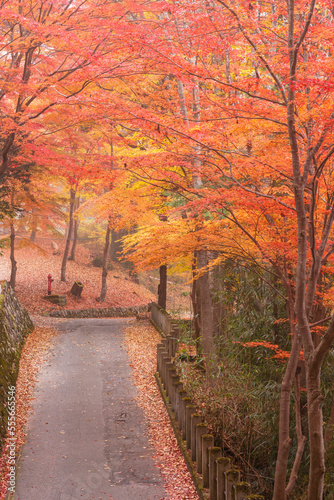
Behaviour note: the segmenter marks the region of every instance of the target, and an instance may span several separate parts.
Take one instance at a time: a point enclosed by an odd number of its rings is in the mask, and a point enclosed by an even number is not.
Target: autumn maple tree
[[[4,2],[0,5],[1,21],[0,34],[2,86],[0,93],[2,127],[1,134],[1,161],[0,172],[1,180],[17,167],[12,154],[18,151],[27,159],[32,156],[42,157],[46,152],[43,148],[43,141],[47,135],[78,123],[82,120],[81,114],[89,109],[95,120],[101,110],[98,104],[100,91],[96,85],[130,72],[136,54],[126,51],[121,39],[115,36],[115,30],[125,35],[122,23],[127,6],[113,2],[83,2],[76,4],[69,0],[60,0],[55,3],[40,1],[33,4],[18,0],[10,3]],[[93,104],[95,98],[97,103],[95,109]]]
[[[321,367],[334,339],[334,322],[328,314],[332,306],[328,295],[322,296],[323,284],[331,268],[333,247],[332,228],[334,214],[332,182],[333,126],[333,88],[331,84],[333,31],[333,11],[327,2],[301,2],[290,0],[286,3],[217,2],[188,2],[158,4],[164,14],[152,13],[159,21],[153,31],[148,28],[143,39],[143,47],[161,70],[159,76],[151,75],[143,90],[138,89],[138,108],[129,110],[136,122],[141,122],[143,136],[150,143],[152,154],[146,154],[140,162],[132,162],[133,168],[146,182],[164,185],[170,194],[176,191],[184,196],[182,211],[195,218],[197,231],[206,229],[207,239],[198,239],[197,251],[221,251],[216,263],[223,260],[230,250],[261,265],[270,266],[272,274],[283,286],[291,334],[291,349],[281,390],[280,431],[274,498],[285,499],[296,483],[305,445],[305,436],[298,432],[298,447],[289,482],[286,477],[291,440],[289,434],[291,392],[300,369],[304,370],[308,402],[308,437],[310,449],[310,467],[308,497],[314,499],[322,498],[325,469],[321,385]],[[321,336],[313,328],[327,325]],[[300,367],[300,351],[303,346],[305,361]],[[198,267],[205,269],[205,259]]]
[[[263,2],[219,0],[139,3],[106,1],[74,3],[70,1],[26,3],[19,0],[1,4],[1,71],[4,76],[0,93],[0,110],[2,119],[0,181],[4,190],[11,175],[19,177],[23,165],[46,165],[70,184],[73,210],[78,183],[95,183],[98,197],[92,204],[99,221],[106,223],[105,256],[107,260],[111,228],[136,227],[137,231],[125,240],[125,249],[137,267],[157,267],[185,259],[193,272],[193,305],[197,320],[196,335],[201,338],[207,369],[207,383],[215,379],[217,365],[211,271],[231,258],[270,276],[267,283],[284,300],[290,333],[285,342],[291,346],[281,387],[279,438],[275,477],[274,500],[285,500],[296,485],[307,439],[310,452],[308,499],[321,500],[324,488],[325,456],[321,383],[322,367],[334,341],[334,326],[332,293],[334,197],[333,164],[333,36],[334,8],[329,0]],[[297,400],[301,378],[306,388],[308,432],[303,435],[298,404],[295,418],[298,444],[291,471],[288,475],[291,445],[290,428],[292,392]],[[112,176],[100,177],[107,169]]]

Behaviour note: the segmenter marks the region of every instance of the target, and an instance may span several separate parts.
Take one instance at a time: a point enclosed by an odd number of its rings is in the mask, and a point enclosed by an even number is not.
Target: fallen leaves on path
[[[143,410],[149,426],[150,440],[156,450],[156,454],[153,458],[163,477],[169,500],[198,500],[198,496],[170,423],[168,415],[155,380],[154,374],[156,370],[156,346],[161,341],[161,337],[152,325],[146,322],[126,329],[125,343],[131,361],[132,373],[135,384],[139,390],[137,401]]]
[[[28,418],[32,405],[34,388],[38,372],[47,355],[47,350],[57,332],[49,326],[45,326],[45,320],[40,326],[35,323],[35,329],[28,337],[23,348],[20,362],[19,373],[16,385],[15,397],[16,417],[15,444],[16,458],[20,452],[26,436],[25,430]],[[0,459],[0,500],[6,499],[9,469],[8,452],[9,437],[7,437]]]

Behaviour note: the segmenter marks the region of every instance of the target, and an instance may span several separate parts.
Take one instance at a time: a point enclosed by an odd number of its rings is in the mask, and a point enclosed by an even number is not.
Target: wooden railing
[[[176,353],[178,338],[177,328],[172,324],[169,332],[157,347],[157,381],[174,424],[174,428],[182,440],[182,444],[188,455],[188,459],[196,469],[197,475],[201,481],[198,491],[205,487],[208,491],[210,500],[264,500],[263,496],[251,495],[251,488],[249,484],[240,480],[240,472],[232,468],[230,459],[222,456],[222,449],[214,445],[214,437],[208,433],[208,428],[193,404],[182,384],[172,361]],[[202,498],[206,496],[201,494]]]

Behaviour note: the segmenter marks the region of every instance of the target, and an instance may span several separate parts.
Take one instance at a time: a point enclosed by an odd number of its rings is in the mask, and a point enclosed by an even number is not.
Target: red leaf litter
[[[125,342],[127,351],[131,361],[132,375],[139,392],[137,400],[143,410],[149,426],[150,440],[156,451],[154,459],[160,471],[165,483],[165,488],[168,494],[168,500],[199,500],[198,495],[171,426],[168,415],[155,380],[154,374],[156,370],[156,346],[161,341],[161,337],[149,321],[127,328]]]
[[[26,436],[26,426],[33,398],[33,390],[39,368],[48,354],[48,349],[52,344],[56,332],[51,325],[65,320],[41,316],[46,315],[51,308],[63,309],[42,299],[47,293],[47,277],[49,272],[54,279],[52,293],[68,296],[66,309],[80,309],[119,306],[123,307],[148,304],[155,298],[146,288],[130,281],[126,273],[118,267],[108,273],[108,290],[106,302],[102,303],[95,301],[100,294],[101,280],[101,269],[92,267],[89,263],[89,251],[79,245],[76,262],[68,261],[66,274],[67,282],[60,282],[61,255],[52,255],[51,240],[39,238],[36,246],[21,246],[15,250],[15,257],[18,264],[16,293],[20,301],[32,315],[35,326],[34,332],[27,338],[21,357],[19,374],[16,387],[16,453],[18,457]],[[127,329],[125,342],[130,357],[134,380],[139,390],[138,402],[143,409],[149,425],[151,442],[156,451],[154,458],[164,480],[168,500],[195,500],[199,499],[171,426],[168,415],[154,377],[156,362],[156,345],[160,340],[160,336],[147,320]],[[0,500],[6,499],[9,467],[8,458],[8,447],[4,446],[3,452],[0,458]],[[0,281],[10,278],[9,250],[5,249],[0,257]],[[80,281],[84,286],[81,299],[77,299],[69,294],[74,281]],[[56,241],[61,251],[64,243]]]
[[[16,419],[15,440],[15,445],[16,459],[26,438],[26,425],[32,405],[34,388],[37,374],[45,359],[48,354],[48,350],[56,333],[50,326],[44,326],[50,323],[52,318],[43,319],[39,326],[37,326],[37,318],[32,318],[35,324],[35,329],[28,337],[23,348],[19,366],[19,373],[16,385],[15,398],[15,415]],[[5,500],[8,487],[9,461],[9,451],[8,446],[9,442],[9,438],[7,437],[0,459],[0,500]],[[55,323],[55,319],[51,321]]]
[[[126,273],[116,263],[114,270],[109,271],[107,279],[108,290],[105,302],[99,302],[95,299],[100,295],[102,270],[91,265],[91,258],[89,250],[80,245],[77,246],[76,261],[67,261],[66,272],[66,282],[60,281],[62,258],[65,241],[56,240],[61,255],[54,255],[51,245],[52,239],[48,238],[38,238],[35,245],[21,238],[15,251],[15,258],[17,262],[17,274],[15,291],[20,301],[31,314],[46,314],[51,309],[80,309],[118,307],[127,307],[145,305],[156,299],[145,287],[131,281]],[[63,307],[48,302],[41,297],[47,295],[47,277],[49,273],[54,280],[52,284],[52,294],[67,295],[67,305]],[[10,280],[10,270],[9,249],[4,249],[0,258],[0,280]],[[84,286],[80,300],[69,293],[75,281],[80,281]]]

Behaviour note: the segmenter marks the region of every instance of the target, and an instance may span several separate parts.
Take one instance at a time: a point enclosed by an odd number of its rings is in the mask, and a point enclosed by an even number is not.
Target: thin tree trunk
[[[297,131],[296,130],[296,111],[295,107],[296,95],[295,87],[297,78],[298,51],[302,41],[296,44],[294,24],[295,18],[295,0],[289,0],[288,5],[288,40],[290,71],[290,77],[287,106],[287,122],[289,135],[293,172],[295,205],[298,223],[298,253],[296,271],[296,298],[295,307],[297,322],[297,332],[302,336],[306,366],[310,458],[308,493],[309,500],[321,500],[323,496],[324,476],[325,472],[323,430],[322,400],[320,378],[321,368],[324,357],[330,347],[334,324],[332,321],[328,331],[317,348],[315,349],[309,324],[309,316],[311,307],[313,303],[324,251],[333,221],[333,208],[328,216],[322,235],[322,241],[316,252],[313,253],[313,260],[310,275],[307,282],[307,240],[308,228],[312,232],[306,212],[304,192],[308,178],[313,170],[314,149],[310,147],[307,153],[303,168],[300,162]],[[314,11],[316,1],[312,0],[309,7],[309,11],[303,35],[306,36],[307,28],[310,24]],[[311,209],[311,221],[314,216],[314,213]],[[323,341],[328,338],[328,343]]]
[[[78,217],[77,216],[74,220],[73,227],[73,240],[70,255],[68,259],[68,260],[75,261],[75,252],[77,244],[78,238],[78,232],[79,224],[80,222]],[[75,210],[77,210],[79,208],[80,202],[80,198],[79,196],[76,202]]]
[[[332,400],[330,416],[328,421],[327,424],[324,436],[324,441],[326,453],[331,449],[334,430],[334,398],[333,396]]]
[[[297,369],[301,344],[297,339],[296,333],[294,335],[293,344],[282,383],[281,387],[280,404],[279,433],[279,444],[275,472],[275,479],[273,500],[286,500],[286,484],[287,468],[290,449],[292,441],[289,434],[290,413],[291,391],[294,377]]]
[[[200,305],[198,289],[196,275],[196,268],[197,254],[195,251],[194,256],[194,260],[192,266],[192,273],[193,277],[192,286],[191,296],[193,311],[193,323],[194,329],[193,338],[196,343],[196,351],[198,355],[201,349],[200,336]]]
[[[111,231],[110,224],[110,220],[109,220],[107,225],[105,239],[105,243],[103,255],[102,266],[102,282],[100,295],[97,301],[104,302],[106,297],[107,291],[107,287],[108,265],[109,252],[110,242],[110,237]]]
[[[286,488],[286,494],[289,495],[292,491],[297,481],[298,477],[298,472],[300,467],[301,461],[305,446],[306,441],[307,437],[302,434],[301,418],[300,407],[300,375],[297,370],[295,378],[295,395],[296,431],[298,442],[297,450],[292,470],[290,476],[288,484]]]
[[[197,292],[198,290],[200,315],[200,333],[202,340],[203,353],[206,363],[206,375],[207,383],[211,383],[213,377],[217,366],[216,359],[216,353],[213,340],[213,314],[210,289],[209,276],[208,272],[204,272],[196,281],[193,288],[192,298],[194,306],[197,298]],[[201,188],[202,183],[201,176],[201,161],[200,156],[201,150],[200,146],[194,146],[194,164],[195,170],[192,183],[195,189]],[[200,118],[200,109],[198,81],[196,81],[193,89],[192,112],[194,122],[199,122]],[[186,107],[184,89],[182,82],[178,81],[177,87],[180,103],[180,109],[185,124],[188,124],[187,108]],[[197,250],[197,266],[198,270],[205,268],[207,264],[207,252],[204,250]],[[194,308],[195,326],[195,335],[197,335],[196,328],[198,317],[197,311]],[[196,345],[200,336],[197,336]]]
[[[102,302],[105,301],[106,296],[107,292],[107,285],[108,265],[109,253],[111,234],[111,217],[109,216],[106,230],[105,241],[102,264],[101,288],[100,295],[97,300]],[[114,168],[114,164],[113,155],[114,153],[112,135],[110,141],[110,146],[111,162],[110,166],[112,171]],[[110,184],[109,188],[112,189],[112,184]]]
[[[201,336],[204,356],[206,364],[206,380],[207,384],[211,385],[217,369],[217,363],[216,350],[214,344],[214,339],[213,310],[211,298],[210,281],[208,271],[204,271],[197,280],[200,303],[200,316]],[[201,150],[200,146],[195,146],[194,162],[193,184],[193,188],[198,189],[202,186],[201,169],[202,164],[200,156]],[[193,118],[194,122],[199,122],[200,118],[199,85],[196,80],[193,90]],[[198,272],[206,268],[208,263],[207,251],[200,248],[197,252],[197,266]],[[198,245],[201,246],[200,240]]]
[[[30,237],[30,241],[34,242],[36,241],[37,229],[37,218],[35,214],[34,215],[34,210],[32,210],[33,221],[32,224],[32,229]]]
[[[160,278],[158,289],[158,304],[162,309],[166,310],[167,304],[167,264],[166,266],[165,264],[160,266],[159,270],[159,274]],[[159,215],[159,220],[163,222],[167,222],[168,218],[166,215]]]
[[[70,249],[71,237],[73,229],[74,220],[73,216],[75,201],[75,190],[71,187],[70,194],[70,209],[69,218],[68,233],[62,262],[61,271],[61,281],[67,282],[66,281],[66,268],[68,257],[69,251]]]
[[[323,432],[323,414],[322,407],[323,397],[321,391],[321,382],[320,378],[321,372],[321,365],[319,366],[312,360],[307,370],[307,393],[308,415],[309,433],[310,455],[310,475],[308,491],[308,499],[321,500],[323,495],[325,468],[325,450]]]
[[[290,443],[288,424],[289,422],[288,409],[290,405],[290,393],[293,379],[295,375],[298,361],[301,340],[303,341],[304,355],[308,366],[313,345],[308,319],[307,305],[305,300],[307,283],[306,279],[307,261],[307,237],[308,221],[306,215],[304,196],[306,181],[311,169],[312,150],[309,151],[303,169],[300,163],[298,139],[295,120],[296,114],[295,106],[296,98],[295,88],[297,77],[297,70],[298,52],[300,45],[296,43],[294,23],[295,19],[295,0],[289,0],[288,5],[288,38],[290,73],[290,78],[286,102],[287,106],[287,121],[291,155],[293,176],[295,205],[298,224],[298,251],[296,269],[295,311],[297,322],[296,334],[294,335],[292,348],[282,386],[280,413],[279,446],[276,465],[275,478],[274,500],[285,500],[286,496],[285,486],[287,465]],[[314,444],[313,440],[321,440],[323,431],[314,423],[314,429],[310,423],[310,419],[315,419],[320,413],[318,397],[313,398],[317,393],[317,377],[310,377],[310,373],[307,373],[308,407],[310,443],[311,460],[310,458],[309,500],[322,500],[322,487],[316,473],[322,466],[321,458],[318,454],[319,463],[316,465],[312,458]],[[315,2],[312,0],[308,18],[310,22]],[[314,296],[309,282],[308,286],[313,302]],[[322,435],[311,436],[313,432]],[[313,392],[310,400],[309,389]],[[315,487],[311,486],[311,482]]]
[[[36,240],[37,231],[34,229],[32,229],[30,237],[30,241],[35,242]]]
[[[15,258],[15,231],[13,223],[11,221],[10,226],[11,233],[10,236],[10,250],[11,270],[11,274],[10,281],[9,283],[12,288],[15,289],[16,282],[17,264]]]
[[[177,89],[179,97],[181,113],[184,121],[188,124],[187,110],[185,96],[183,83],[178,79],[177,80]]]
[[[159,269],[160,280],[158,290],[158,304],[162,309],[166,310],[167,292],[167,267],[166,265],[162,265]]]
[[[203,353],[206,364],[206,379],[208,384],[211,384],[213,378],[217,368],[216,349],[215,350],[213,335],[214,335],[213,316],[209,276],[208,271],[202,271],[202,273],[197,280],[200,300],[200,318]],[[208,263],[207,254],[206,250],[197,250],[197,269],[200,271],[206,268]]]
[[[224,330],[226,330],[226,311],[225,304],[222,298],[224,295],[224,271],[223,266],[219,265],[214,267],[210,273],[212,278],[212,291],[211,296],[213,312],[214,330],[214,335],[218,342],[220,338],[224,335]],[[217,257],[216,251],[212,256]]]
[[[79,221],[78,219],[74,219],[73,230],[73,240],[70,255],[68,258],[68,260],[75,261],[75,252],[77,244],[78,238],[78,233]]]
[[[225,72],[226,80],[228,84],[231,84],[232,80],[231,76],[230,61],[229,49],[227,47],[224,52],[225,54]],[[229,90],[229,95],[231,95],[231,90]]]

